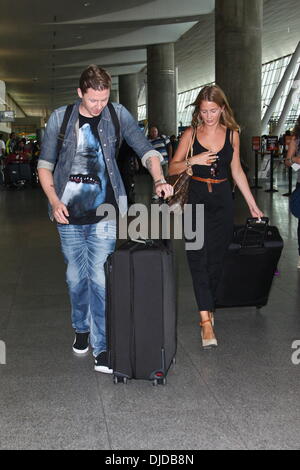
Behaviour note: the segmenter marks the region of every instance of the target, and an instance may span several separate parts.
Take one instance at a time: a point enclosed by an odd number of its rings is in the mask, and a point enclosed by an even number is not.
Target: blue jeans
[[[116,238],[116,221],[102,221],[96,224],[84,225],[71,225],[57,224],[61,242],[62,251],[67,265],[67,270],[66,277],[70,296],[72,312],[72,325],[77,333],[83,333],[90,332],[90,343],[93,349],[93,354],[95,357],[102,351],[106,351],[106,324],[105,303],[106,297],[104,264],[109,254],[113,252],[115,248]]]

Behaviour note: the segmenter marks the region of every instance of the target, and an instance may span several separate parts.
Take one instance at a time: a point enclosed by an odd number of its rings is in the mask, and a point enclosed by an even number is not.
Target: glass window
[[[262,65],[262,95],[261,112],[263,117],[280,82],[290,61],[292,56],[290,55]],[[193,106],[188,106],[194,102],[200,90],[206,85],[202,85],[196,88],[178,94],[177,110],[178,116],[178,126],[189,126],[192,120]],[[279,99],[271,119],[272,121],[277,122],[282,112],[285,103],[294,81],[300,65],[300,59],[292,72],[287,84]],[[298,94],[287,118],[286,124],[287,128],[293,127],[300,113],[300,100]],[[146,105],[144,104],[138,107],[138,119],[141,120],[146,119]],[[211,85],[214,83],[209,83],[207,85]]]
[[[146,119],[147,117],[146,104],[142,104],[144,105],[138,106],[138,121],[141,121]]]
[[[262,76],[262,118],[265,113],[266,109],[269,105],[278,85],[282,79],[292,56],[290,55],[263,65]],[[288,95],[291,89],[300,65],[300,59],[292,72],[290,77],[279,99],[271,119],[272,122],[278,122],[286,101]],[[297,118],[300,113],[300,101],[298,97],[293,105],[287,118],[286,125],[287,128],[293,127]]]

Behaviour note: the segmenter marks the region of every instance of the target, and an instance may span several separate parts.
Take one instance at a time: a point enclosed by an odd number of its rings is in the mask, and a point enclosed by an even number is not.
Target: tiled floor
[[[300,313],[299,274],[296,268],[298,258],[296,236],[297,221],[288,213],[288,199],[280,195],[286,191],[285,176],[280,168],[278,175],[280,192],[272,195],[258,190],[258,203],[274,224],[279,226],[285,245],[279,268],[281,275],[275,278],[268,305],[258,313],[255,308],[219,310],[216,317],[216,331],[220,346],[215,351],[201,351],[197,312],[182,244],[176,241],[176,253],[178,277],[178,345],[177,364],[169,373],[167,386],[154,387],[148,382],[132,382],[127,385],[114,385],[111,376],[94,373],[91,356],[77,358],[72,354],[71,347],[73,336],[69,316],[69,302],[65,282],[64,265],[55,228],[47,218],[45,200],[40,190],[0,191],[0,338],[6,345],[6,365],[0,365],[0,449],[156,449],[300,449],[300,365],[292,365],[292,342],[300,338]],[[150,188],[147,178],[143,177],[137,182],[141,200],[146,201]],[[236,221],[245,221],[247,214],[244,202],[238,197],[236,201]]]

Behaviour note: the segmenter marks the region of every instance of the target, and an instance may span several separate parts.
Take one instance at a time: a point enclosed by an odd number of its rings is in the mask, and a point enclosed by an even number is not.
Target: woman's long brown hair
[[[189,106],[195,106],[192,119],[192,127],[195,128],[202,124],[202,121],[200,115],[200,106],[203,101],[208,101],[216,103],[219,106],[223,108],[224,106],[224,110],[221,115],[220,119],[220,123],[230,129],[236,131],[240,131],[240,127],[235,120],[233,111],[230,106],[227,98],[224,92],[219,86],[215,85],[211,85],[209,86],[205,86],[199,93],[195,101]]]

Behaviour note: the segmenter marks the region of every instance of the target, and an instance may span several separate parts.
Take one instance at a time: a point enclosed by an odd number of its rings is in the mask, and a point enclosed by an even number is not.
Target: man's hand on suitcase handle
[[[161,198],[166,199],[173,195],[173,186],[172,186],[167,183],[159,183],[155,184],[155,191],[157,196]]]

